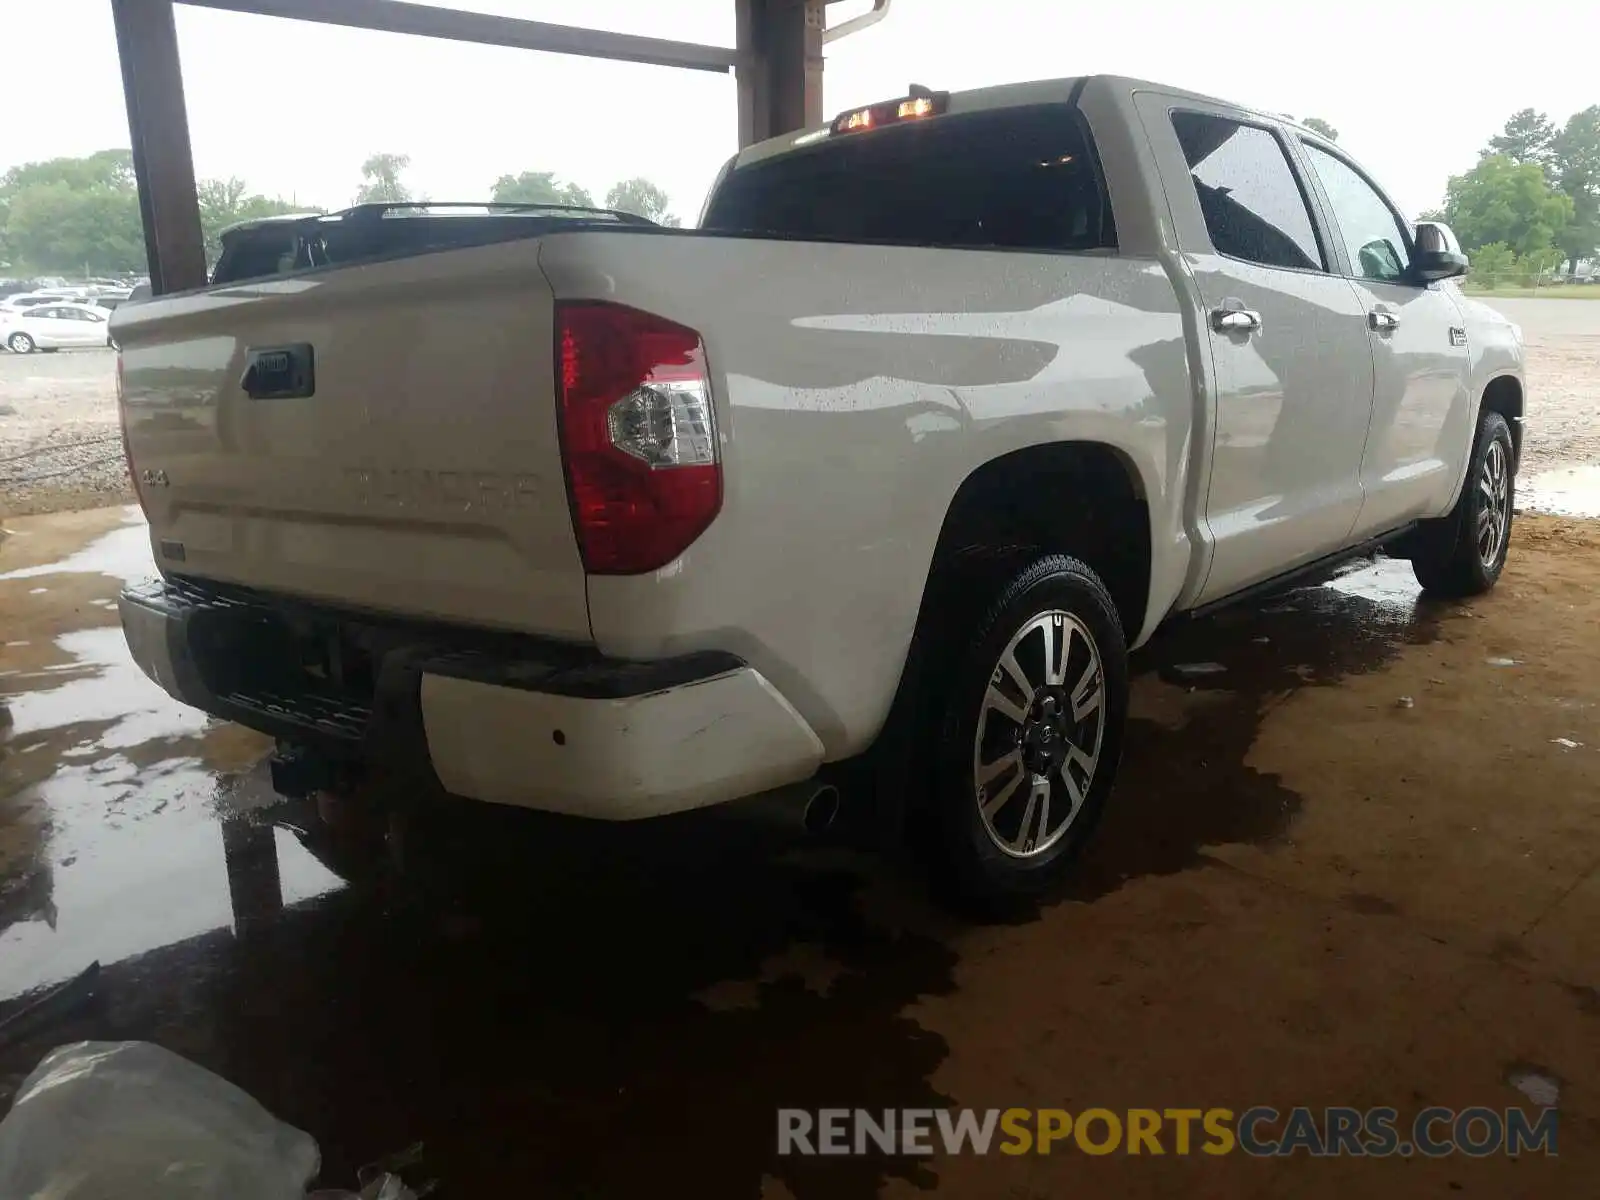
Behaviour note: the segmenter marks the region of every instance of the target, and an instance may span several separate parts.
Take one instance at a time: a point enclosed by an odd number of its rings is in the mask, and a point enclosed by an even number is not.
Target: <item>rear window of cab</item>
[[[1052,251],[1084,251],[1115,247],[1115,234],[1090,135],[1077,108],[1065,103],[948,114],[859,132],[835,133],[819,143],[731,171],[710,201],[701,227],[710,231],[758,236],[948,247]]]

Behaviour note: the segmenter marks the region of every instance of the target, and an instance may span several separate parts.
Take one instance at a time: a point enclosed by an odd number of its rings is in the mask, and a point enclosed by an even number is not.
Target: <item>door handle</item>
[[[1262,320],[1259,312],[1242,308],[1225,307],[1214,310],[1211,315],[1212,328],[1217,332],[1230,333],[1247,333],[1261,328]]]
[[[1392,313],[1382,310],[1375,309],[1368,312],[1369,328],[1375,332],[1391,332],[1399,327],[1399,318]]]
[[[310,343],[268,348],[252,348],[247,351],[247,365],[240,387],[252,399],[309,398],[315,394],[314,369],[314,350]]]

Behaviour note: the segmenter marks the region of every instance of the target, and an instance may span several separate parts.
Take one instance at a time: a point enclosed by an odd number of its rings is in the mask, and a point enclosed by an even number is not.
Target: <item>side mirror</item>
[[[1446,224],[1435,222],[1420,222],[1415,229],[1411,273],[1419,282],[1430,283],[1463,276],[1468,272],[1469,262],[1452,230]]]

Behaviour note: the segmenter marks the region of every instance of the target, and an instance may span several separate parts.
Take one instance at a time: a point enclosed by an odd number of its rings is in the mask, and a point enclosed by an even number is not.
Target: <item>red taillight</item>
[[[562,450],[568,478],[574,523],[586,571],[596,574],[633,574],[654,570],[675,560],[709,525],[721,507],[722,480],[710,384],[701,337],[691,329],[614,303],[558,303],[556,313],[558,408]]]

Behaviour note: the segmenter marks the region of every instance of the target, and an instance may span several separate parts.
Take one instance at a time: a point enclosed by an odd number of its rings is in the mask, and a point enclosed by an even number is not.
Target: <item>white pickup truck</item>
[[[666,230],[598,211],[453,213],[372,208],[277,224],[271,246],[244,239],[207,288],[119,309],[113,320],[127,449],[162,577],[123,593],[120,614],[133,657],[168,692],[202,709],[278,736],[283,790],[371,761],[417,766],[457,796],[614,820],[648,817],[828,777],[868,778],[919,827],[940,877],[977,902],[1033,893],[1063,873],[1113,789],[1128,698],[1128,653],[1163,623],[1388,543],[1433,593],[1461,597],[1493,587],[1505,561],[1524,406],[1520,330],[1447,282],[1468,266],[1447,227],[1410,224],[1342,149],[1283,119],[1153,84],[1095,76],[942,95],[924,90],[740,152],[722,171],[696,230]]]

